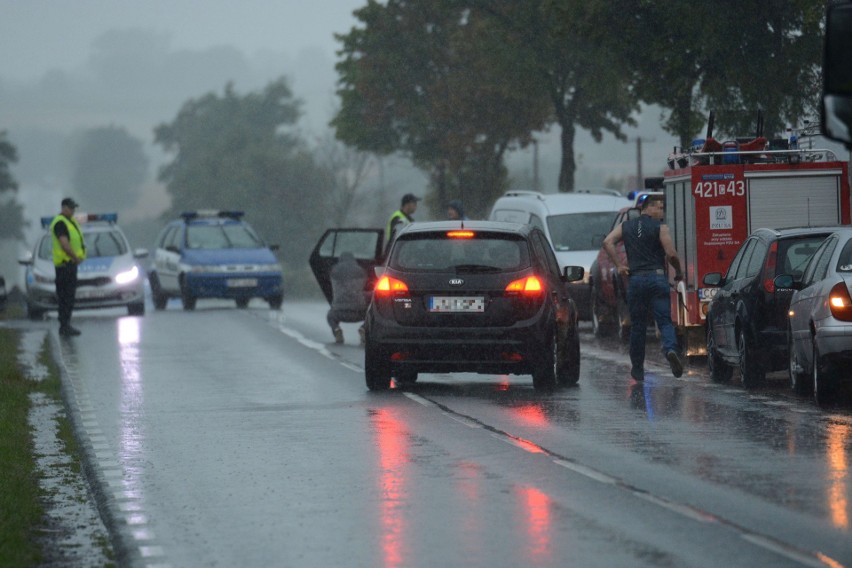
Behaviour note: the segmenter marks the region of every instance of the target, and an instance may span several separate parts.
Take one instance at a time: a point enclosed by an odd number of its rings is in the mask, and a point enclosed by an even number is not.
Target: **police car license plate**
[[[429,312],[470,312],[479,313],[484,312],[485,297],[481,296],[433,296],[429,298]]]
[[[100,298],[106,295],[105,291],[97,289],[78,289],[75,293],[75,297],[78,299],[93,299]]]
[[[237,279],[227,279],[227,286],[232,288],[241,287],[252,287],[257,286],[257,279],[249,278],[241,278]]]

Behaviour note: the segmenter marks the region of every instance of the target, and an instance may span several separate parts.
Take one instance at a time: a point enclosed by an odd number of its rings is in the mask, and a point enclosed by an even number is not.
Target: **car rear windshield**
[[[837,271],[840,272],[852,272],[852,239],[849,239],[845,244],[840,254],[838,262]]]
[[[779,240],[778,245],[778,252],[776,270],[776,274],[790,274],[797,278],[801,277],[810,259],[825,239],[827,235],[811,235],[813,236],[799,237]]]
[[[472,238],[452,238],[443,233],[438,234],[417,235],[397,240],[392,250],[389,266],[396,269],[410,271],[439,272],[506,272],[520,270],[530,265],[528,245],[523,236],[507,235],[477,234]]]
[[[558,251],[598,250],[604,237],[608,234],[617,212],[611,211],[567,214],[548,217],[547,222],[554,249]]]
[[[258,248],[263,246],[262,242],[246,224],[235,224],[211,225],[189,225],[187,233],[187,247],[193,249],[215,249],[238,248]]]

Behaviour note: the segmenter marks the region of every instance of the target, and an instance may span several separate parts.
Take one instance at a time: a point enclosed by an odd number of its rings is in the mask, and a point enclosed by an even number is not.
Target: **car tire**
[[[236,298],[235,301],[237,308],[242,309],[246,309],[248,306],[250,302],[250,298]]]
[[[550,391],[554,389],[557,383],[557,369],[559,361],[557,333],[555,329],[551,332],[542,354],[536,362],[532,374],[534,389],[538,391]]]
[[[149,276],[149,282],[152,294],[153,303],[156,310],[165,310],[169,299],[162,291],[157,274],[152,272]]]
[[[268,298],[266,298],[271,310],[280,310],[283,303],[283,294],[279,294]]]
[[[603,304],[598,294],[597,287],[593,285],[591,294],[592,298],[592,304],[591,315],[593,332],[595,337],[602,338],[611,336],[614,331],[614,327],[615,315],[612,309]]]
[[[181,299],[184,310],[189,311],[194,310],[196,305],[196,299],[187,289],[184,283],[183,277],[181,277],[180,281]]]
[[[571,386],[578,384],[580,373],[580,343],[578,331],[575,326],[568,334],[560,361],[557,379],[560,386]]]
[[[365,364],[364,362],[366,386],[371,391],[381,391],[389,389],[391,380],[390,370],[386,361],[384,361],[378,349],[370,344],[368,339],[365,349]]]
[[[144,302],[139,302],[141,303],[128,304],[127,309],[129,315],[134,316],[143,316],[145,313],[145,306]]]
[[[715,341],[715,337],[712,330],[712,326],[708,321],[707,328],[706,342],[707,356],[707,363],[711,381],[718,383],[725,383],[729,382],[733,374],[733,368],[724,361],[719,354],[716,348]]]
[[[29,303],[27,303],[26,308],[27,316],[30,320],[37,321],[42,320],[46,312],[42,309],[37,308],[33,306]]]
[[[737,338],[737,347],[739,356],[740,364],[741,379],[743,384],[747,389],[761,384],[764,380],[765,376],[765,372],[754,357],[754,349],[750,344],[746,335],[745,329],[740,328]]]
[[[798,394],[805,395],[812,393],[813,385],[812,379],[808,373],[802,371],[802,367],[799,363],[794,344],[792,340],[792,330],[788,328],[788,369],[792,391]]]
[[[814,337],[813,344],[813,364],[812,371],[814,400],[821,407],[826,407],[831,405],[835,400],[835,386],[832,376],[824,362],[820,354]]]

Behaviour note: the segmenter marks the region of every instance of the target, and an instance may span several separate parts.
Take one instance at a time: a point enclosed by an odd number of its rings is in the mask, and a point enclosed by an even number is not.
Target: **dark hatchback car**
[[[404,228],[392,243],[378,279],[366,317],[365,376],[369,390],[389,389],[393,377],[398,384],[414,383],[421,372],[460,372],[532,374],[534,387],[539,390],[574,384],[579,380],[580,350],[577,326],[578,311],[566,284],[583,278],[583,267],[569,265],[562,272],[544,233],[529,225],[487,221],[416,223]]]
[[[703,281],[705,285],[719,287],[709,307],[706,322],[708,364],[712,380],[726,382],[731,378],[735,366],[739,368],[744,386],[752,386],[762,382],[767,372],[785,369],[788,363],[788,312],[793,290],[776,288],[774,278],[781,274],[789,274],[796,278],[801,277],[809,261],[820,245],[836,227],[808,227],[810,228],[760,229],[753,232],[740,248],[731,263],[724,278],[720,273],[707,273]]]

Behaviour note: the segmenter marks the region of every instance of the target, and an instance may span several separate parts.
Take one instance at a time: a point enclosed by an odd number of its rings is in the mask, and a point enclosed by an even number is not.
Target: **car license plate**
[[[433,296],[429,298],[429,312],[470,312],[479,313],[484,312],[485,300],[483,296]]]
[[[80,290],[78,289],[75,294],[76,299],[93,299],[102,297],[106,294],[104,291],[96,289],[92,290]]]
[[[257,286],[257,279],[251,278],[243,278],[239,279],[227,279],[227,286],[232,288],[243,287],[252,287]]]

